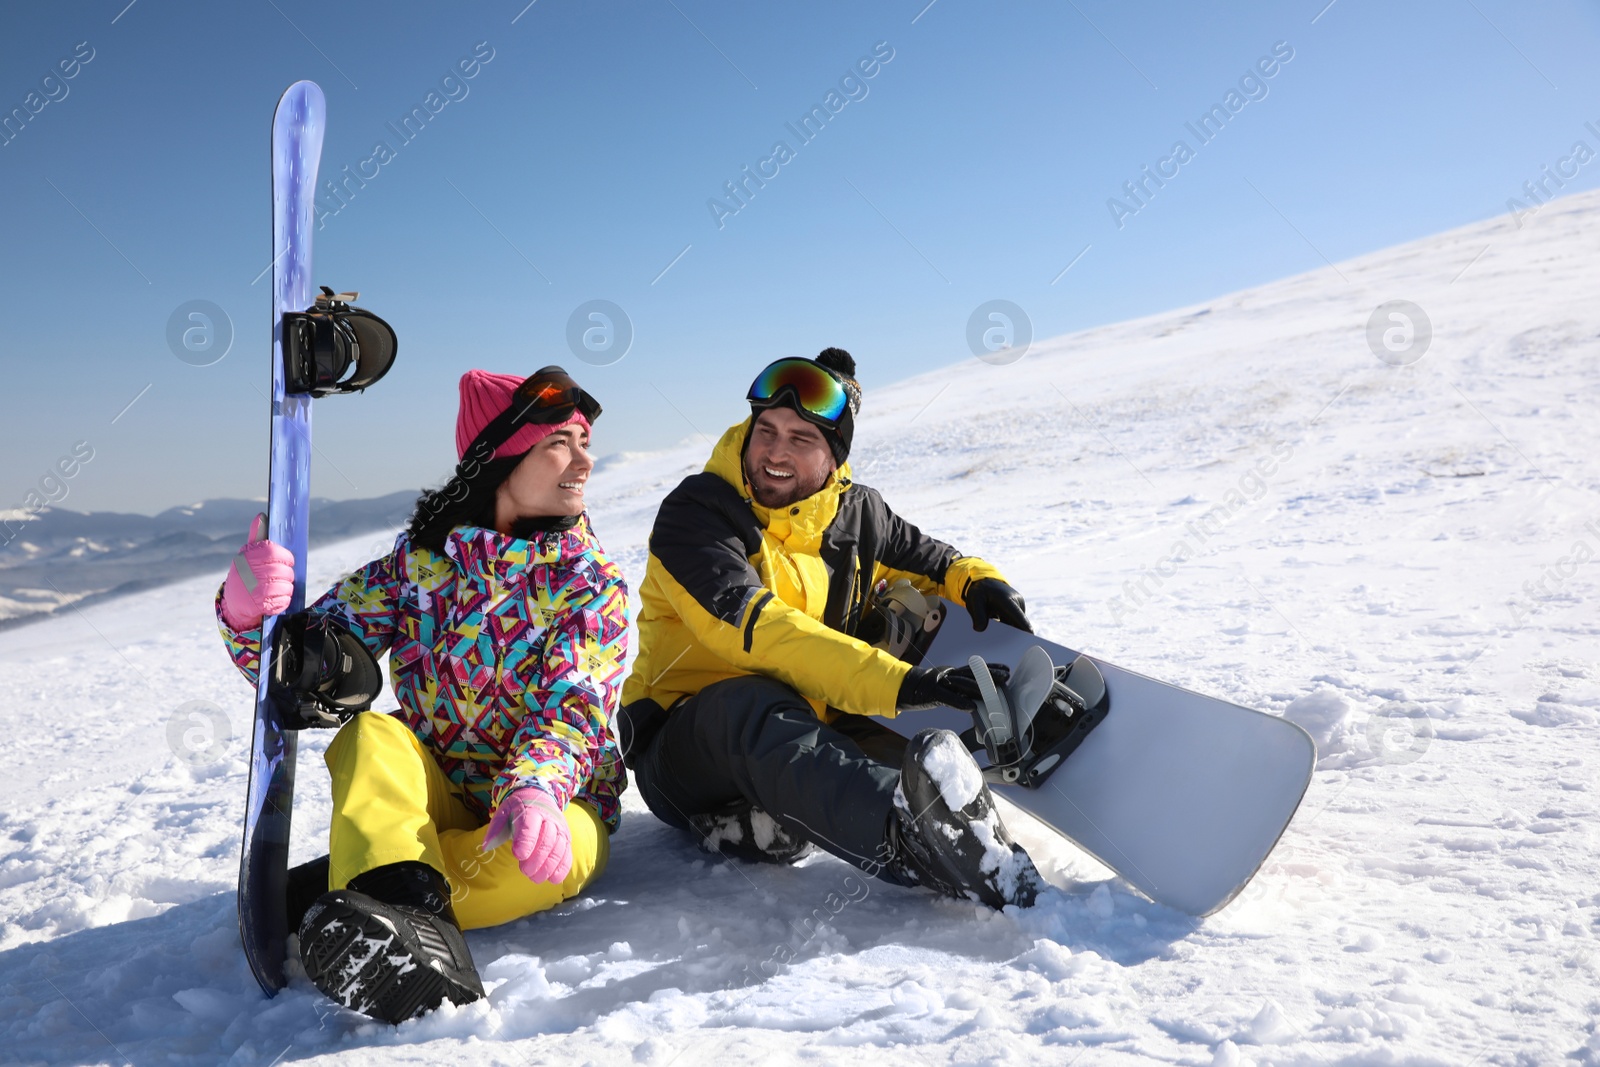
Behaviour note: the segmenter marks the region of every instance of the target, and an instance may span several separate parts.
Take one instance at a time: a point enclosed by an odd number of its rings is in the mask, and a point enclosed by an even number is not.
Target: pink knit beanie
[[[463,375],[459,382],[460,401],[456,430],[456,444],[459,460],[486,425],[509,408],[516,388],[526,380],[525,376],[499,374],[473,369]],[[575,410],[571,417],[558,424],[532,424],[521,427],[495,451],[494,458],[503,458],[527,452],[540,440],[559,429],[574,424],[582,425],[586,431],[592,431],[589,421]]]

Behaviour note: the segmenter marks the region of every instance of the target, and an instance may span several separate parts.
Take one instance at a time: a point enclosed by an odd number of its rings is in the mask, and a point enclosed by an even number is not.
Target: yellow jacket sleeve
[[[661,575],[661,585],[671,606],[694,639],[736,668],[777,678],[805,697],[855,714],[893,716],[901,682],[911,666],[784,603],[770,590],[760,584],[746,560],[739,560],[749,571],[749,582],[721,591],[726,603],[737,603],[737,609],[724,615],[707,610],[668,570]]]

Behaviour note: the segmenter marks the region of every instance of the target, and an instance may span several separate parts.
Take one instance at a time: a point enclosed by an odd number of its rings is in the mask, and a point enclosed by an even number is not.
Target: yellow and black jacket
[[[921,591],[961,602],[971,581],[1001,575],[994,567],[927,536],[892,512],[875,490],[851,482],[848,463],[838,468],[819,492],[789,507],[769,509],[754,503],[744,477],[742,457],[750,420],[725,432],[703,472],[686,478],[662,503],[653,528],[637,623],[640,652],[624,685],[624,706],[649,700],[663,710],[719,680],[756,673],[782,681],[808,700],[825,721],[840,713],[893,716],[899,687],[910,666],[854,637],[877,582],[906,577]]]

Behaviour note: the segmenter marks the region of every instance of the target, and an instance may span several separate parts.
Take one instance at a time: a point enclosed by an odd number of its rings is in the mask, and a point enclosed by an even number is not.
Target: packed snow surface
[[[1554,201],[1533,220],[1487,222],[1195,306],[1044,342],[1010,366],[973,361],[867,393],[854,456],[857,475],[924,530],[996,562],[1023,592],[1039,632],[1132,669],[1294,719],[1316,735],[1322,756],[1305,804],[1255,881],[1225,910],[1202,923],[1141,899],[1074,848],[1009,809],[1009,825],[1054,885],[1031,910],[999,913],[871,880],[821,853],[792,868],[721,861],[654,819],[631,790],[606,874],[586,896],[545,914],[468,936],[490,998],[390,1029],[335,1007],[298,978],[276,1000],[263,999],[240,954],[233,907],[251,695],[224,656],[209,613],[218,574],[0,634],[0,728],[7,740],[0,815],[0,1060],[48,1064],[523,1063],[1330,1064],[1600,1063],[1600,857],[1596,837],[1600,720],[1596,551],[1600,551],[1600,193]],[[609,464],[590,484],[595,528],[638,588],[649,522],[663,493],[706,459],[708,439]],[[329,812],[323,733],[302,738],[293,855],[318,855]],[[1373,355],[1367,323],[1380,303],[1411,300],[1432,320],[1428,350]],[[312,551],[312,582],[319,589],[388,546],[369,536]]]

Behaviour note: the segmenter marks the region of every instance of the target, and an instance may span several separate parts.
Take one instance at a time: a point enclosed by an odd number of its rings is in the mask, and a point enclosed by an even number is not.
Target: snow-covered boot
[[[299,931],[300,953],[308,977],[325,995],[349,1008],[393,1025],[438,1007],[446,1000],[463,1005],[484,997],[483,987],[452,909],[448,884],[444,876],[425,864],[413,861],[387,865],[356,877],[348,889],[325,893],[307,911]]]
[[[815,851],[814,845],[809,841],[788,831],[767,813],[742,799],[714,812],[692,816],[689,820],[703,848],[749,862],[791,864]]]
[[[1027,853],[1013,841],[1001,821],[988,788],[971,754],[952,731],[929,729],[916,734],[907,749],[888,827],[889,868],[899,880],[922,885],[958,899],[974,899],[998,909],[1010,904],[1029,907],[1044,883]]]

